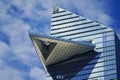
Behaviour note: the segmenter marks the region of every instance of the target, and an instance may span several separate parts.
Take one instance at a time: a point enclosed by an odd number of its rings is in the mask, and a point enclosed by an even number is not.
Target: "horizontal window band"
[[[94,65],[100,63],[102,63],[112,61],[117,59],[110,59],[112,60],[101,61],[96,63],[96,62],[86,64],[86,66],[89,66]],[[77,66],[72,66],[71,69],[76,68],[80,66],[81,66],[83,65],[79,65]],[[52,71],[56,71],[57,69],[52,69],[54,70],[49,70]],[[70,64],[74,63],[73,62],[71,63],[67,63],[67,65]],[[68,67],[64,67],[64,68],[65,69],[69,68]],[[60,70],[63,69],[62,67],[61,69],[58,70]],[[102,65],[105,66],[107,65]],[[112,62],[112,64],[113,64],[113,63]],[[115,64],[115,63],[114,62],[114,64]],[[63,63],[63,65],[64,65],[64,64]],[[109,65],[110,65],[110,64],[109,63]],[[60,65],[59,64],[59,66],[60,66]],[[98,67],[99,67],[99,66],[98,65]],[[96,67],[95,66],[95,68],[96,68]]]
[[[116,68],[112,68],[114,69],[110,69],[102,71],[97,71],[92,73],[88,72],[81,74],[79,74],[79,76],[84,75],[93,74],[102,72],[112,70],[116,70]],[[67,74],[61,74],[67,77],[71,76],[72,75],[76,73],[74,72],[71,73],[71,72]],[[76,76],[78,76],[77,74]]]
[[[103,53],[103,54],[107,52],[115,51],[115,49],[111,49],[113,50],[103,51],[98,53]]]
[[[96,48],[95,47],[96,50],[101,49],[112,47],[115,47],[115,45],[111,45],[109,46],[102,47]]]
[[[73,34],[69,34],[60,36],[58,36],[58,38],[63,37],[67,37],[65,36],[69,37],[68,36],[80,34],[93,31],[105,29],[107,29],[107,27],[103,28],[97,29],[87,31],[79,32]]]
[[[61,15],[52,17],[52,18],[56,18],[69,15],[72,15],[72,13],[68,13],[68,14]]]
[[[85,80],[91,79],[90,80],[94,80],[95,78],[98,78],[98,79],[102,77],[105,77],[106,76],[116,75],[117,76],[117,74],[116,73],[112,73],[113,74],[103,75],[104,76],[92,77],[92,78],[87,78]],[[79,77],[79,79],[81,79],[81,77],[80,76],[75,76],[74,79],[75,77]],[[51,77],[49,74],[47,77]],[[113,78],[117,80],[117,78]],[[56,78],[55,76],[54,78]],[[67,79],[67,78],[66,78]],[[84,80],[84,79],[83,80]]]
[[[95,44],[106,43],[106,42],[115,41],[114,39],[112,40],[106,41],[94,43]],[[112,36],[114,35],[110,35],[108,36]]]
[[[92,60],[101,59],[106,57],[115,56],[117,55],[115,54],[112,54],[108,55],[100,57],[101,56],[92,58]],[[92,55],[89,55],[85,57],[82,57],[83,59],[79,59],[79,61],[83,61],[87,59],[84,58],[90,57]],[[73,61],[68,62],[70,61],[67,62],[67,61],[64,63],[60,63],[63,64],[70,64],[75,61],[77,60],[75,60]],[[102,53],[97,53],[100,54]]]
[[[111,35],[107,35],[105,36],[93,38],[96,39],[109,36]],[[112,31],[108,31],[107,33],[114,32],[113,30]],[[110,36],[114,36],[114,33],[113,34]]]
[[[79,20],[78,20],[67,22],[56,24],[55,24],[51,26],[56,26],[65,24],[77,22],[82,21],[87,19],[81,19]]]
[[[108,64],[110,65],[105,65],[92,68],[84,69],[80,71],[83,71],[92,69],[101,68],[99,67],[104,67],[113,65],[117,65],[115,64]]]
[[[79,16],[75,16],[75,17],[66,18],[57,20],[52,21],[52,22],[56,22],[66,20],[76,18],[80,17]]]
[[[93,23],[93,22],[85,22],[85,23],[75,24],[75,25],[71,25],[71,26],[60,27],[61,28],[51,29],[51,31],[54,31],[54,30],[64,29],[65,28],[75,27],[75,26],[85,25],[85,24]],[[82,27],[81,29],[87,28],[86,27]],[[98,24],[98,25],[100,25]],[[88,26],[87,26],[88,27]]]
[[[88,26],[83,28],[78,28],[70,30],[64,31],[53,33],[50,34],[52,35],[62,33],[68,32],[76,30],[80,29],[78,30],[88,28],[99,26],[101,26],[97,24],[97,25]],[[85,32],[87,31],[82,31]]]
[[[115,52],[114,54],[113,52],[112,54],[103,56],[100,56],[96,57],[96,56],[93,58],[91,59],[93,60],[105,58],[105,57],[116,56]],[[60,64],[60,65],[63,64],[71,64],[73,62],[78,60],[77,58],[77,60],[71,61],[67,61]],[[85,59],[91,56],[92,55],[87,55],[86,57],[82,57],[82,59],[78,59],[80,60],[78,61],[82,61],[87,60]],[[98,53],[98,55],[101,55],[106,53]],[[110,52],[110,51],[109,50],[109,52]],[[90,54],[91,54],[91,53],[90,52]],[[89,62],[89,64],[90,64],[90,63]]]
[[[87,78],[87,80],[90,79],[91,80],[91,79],[95,80],[95,78],[103,77],[113,75],[118,75],[115,73],[111,73],[113,74],[104,75],[95,77]],[[80,76],[75,76],[78,77]]]
[[[89,73],[79,75],[75,75],[74,77],[78,77],[87,75],[92,74],[103,72],[103,71],[99,71],[101,72]],[[98,75],[99,76],[89,78],[89,79],[101,77],[107,76],[111,75],[111,74],[104,75],[104,74],[100,76]],[[65,74],[61,74],[64,76],[63,80],[64,79],[70,78],[68,77],[72,75],[69,75],[65,77],[64,75],[67,75]],[[112,69],[106,70],[103,70],[106,71],[115,70],[116,72],[116,68]],[[114,74],[115,74],[117,73],[112,73],[112,75]],[[55,78],[56,78],[56,77],[55,76]]]
[[[108,55],[100,57],[92,58],[94,59],[98,59],[108,57],[112,56],[116,56],[116,54],[110,54],[112,55]],[[101,54],[100,52],[99,54]]]
[[[114,34],[112,35],[108,35],[100,37],[96,37],[92,39],[96,39],[109,36],[114,36]],[[112,31],[107,31],[107,33],[114,32]],[[88,37],[87,35],[86,37]],[[71,37],[70,39],[72,39]],[[105,33],[105,32],[104,31],[104,33]]]
[[[90,80],[88,79],[93,80],[97,79],[96,78],[100,79],[98,78],[108,76],[114,75],[118,76],[117,75],[116,73],[111,73],[113,74],[104,75],[95,77],[83,79],[84,80]],[[76,76],[72,78],[74,78],[79,77],[80,80],[81,78],[81,76]],[[52,76],[48,76],[46,77],[50,77]],[[65,78],[63,79],[67,79],[69,78]],[[55,75],[54,78],[56,78]],[[116,80],[118,79],[116,78],[115,78]],[[77,79],[78,79],[79,78],[77,78]]]
[[[72,39],[81,38],[89,36],[91,36],[104,33],[111,32],[114,30],[110,30],[112,31],[107,31],[94,34],[87,35],[78,37],[73,38],[69,38]],[[61,37],[56,37],[59,38]]]
[[[89,69],[94,69],[102,67],[104,67],[113,65],[117,65],[114,63],[106,65],[105,65],[94,67],[83,69],[80,71],[91,70]],[[71,67],[70,69],[79,68],[81,66],[73,66],[75,67]],[[59,69],[53,69],[55,70],[48,70],[54,72],[55,72]],[[88,66],[92,66],[90,65],[85,65]],[[63,69],[63,68],[61,68],[61,69],[58,70],[61,70]],[[65,70],[66,69],[68,68],[64,68]],[[108,62],[109,62],[109,61],[108,60]],[[94,64],[93,63],[93,65],[94,65]]]
[[[108,66],[117,65],[115,64],[110,64],[108,65],[95,67],[93,68],[83,69],[80,71],[85,71],[93,69],[95,69]],[[77,67],[76,66],[76,68],[77,68]],[[97,70],[97,72],[98,72],[98,71]]]
[[[75,76],[80,76],[92,74],[98,73],[111,70],[116,70],[116,68],[112,68],[114,69],[110,69],[102,71],[101,71],[90,73],[83,74],[77,75]],[[64,75],[64,74],[63,73],[63,75]],[[71,75],[70,74],[70,76],[71,76]]]
[[[112,34],[108,35],[106,35],[101,37],[97,37],[93,38],[93,40],[96,39],[104,37],[114,36],[114,34],[110,35]],[[94,43],[94,44],[98,44],[111,41],[116,41],[114,39],[112,40],[101,42]],[[111,30],[111,32],[112,32],[112,31]],[[110,33],[110,32],[109,31],[109,33]]]
[[[60,11],[56,13],[53,12],[52,14],[56,14],[64,12],[67,12],[65,11]]]
[[[103,61],[97,62],[100,63],[112,61],[117,59],[112,59],[110,60]],[[96,64],[96,62],[91,63],[87,64],[87,66],[88,66]],[[113,54],[111,55],[100,57],[102,58],[112,56],[116,54]],[[115,50],[108,50],[110,51],[106,51],[106,52],[110,52]],[[102,52],[102,54],[105,54],[105,52]],[[71,67],[73,68],[77,67],[75,66]],[[55,69],[54,69],[50,71],[55,71]],[[96,59],[100,59],[98,58],[93,58]],[[68,63],[66,64],[70,64],[72,63]],[[85,59],[84,58],[84,60],[85,60]],[[57,64],[57,66],[58,66],[58,65]],[[78,67],[79,67],[79,66],[78,65]]]
[[[100,76],[89,78],[88,79],[98,78],[101,77],[113,75],[118,75],[115,73],[110,74],[101,76]]]

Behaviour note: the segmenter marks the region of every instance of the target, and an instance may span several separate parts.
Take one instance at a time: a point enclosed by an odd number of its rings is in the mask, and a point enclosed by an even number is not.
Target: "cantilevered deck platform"
[[[49,36],[41,35],[37,36],[39,35],[30,35],[31,38],[37,52],[40,58],[43,62],[45,66],[53,64],[59,62],[63,60],[65,60],[75,55],[81,54],[85,54],[84,53],[89,51],[93,49],[94,49],[95,45],[89,42],[83,41],[78,42],[64,39],[61,39]]]

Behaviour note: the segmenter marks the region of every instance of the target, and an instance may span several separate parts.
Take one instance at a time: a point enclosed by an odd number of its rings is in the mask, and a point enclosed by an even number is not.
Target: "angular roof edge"
[[[82,16],[80,15],[75,13],[65,9],[57,5],[54,5],[53,8],[53,14],[55,10],[60,11],[64,10],[72,13],[78,16],[83,17],[86,19],[92,20],[94,22],[98,23],[102,25],[107,26],[107,28],[114,30],[111,26],[110,28],[109,25],[105,25],[99,21],[90,19],[85,17],[86,16]]]
[[[38,37],[45,38],[52,39],[60,41],[69,42],[71,43],[84,45],[88,46],[95,47],[95,44],[90,43],[92,42],[84,41],[75,41],[64,39],[54,37],[46,35],[39,34],[39,35],[34,34],[30,34],[31,37]]]

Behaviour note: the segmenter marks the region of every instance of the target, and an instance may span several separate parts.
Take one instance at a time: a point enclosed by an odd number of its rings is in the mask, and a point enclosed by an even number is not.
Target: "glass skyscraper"
[[[44,67],[45,71],[45,72],[51,74],[47,77],[51,77],[50,76],[55,80],[120,80],[120,68],[119,70],[120,64],[120,41],[117,36],[114,30],[100,23],[75,14],[71,12],[64,9],[60,8],[56,5],[53,10],[52,20],[51,23],[51,27],[50,36],[43,35],[39,34],[39,35],[34,34],[30,34],[31,39],[40,58]]]

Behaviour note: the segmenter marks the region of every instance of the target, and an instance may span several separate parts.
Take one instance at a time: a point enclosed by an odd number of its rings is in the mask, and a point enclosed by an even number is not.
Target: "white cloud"
[[[24,15],[23,13],[22,17],[28,17],[33,19],[40,20],[47,18],[50,18],[51,9],[50,8],[52,3],[50,2],[54,2],[52,0],[48,1],[49,0],[42,1],[44,0],[24,0],[26,1],[22,0],[12,0],[11,4],[12,4],[16,6],[20,9],[24,11]]]
[[[43,79],[41,80],[46,80],[46,76],[44,75],[46,75],[44,71],[43,71],[37,67],[33,67],[30,72],[30,77],[34,80],[38,80]]]
[[[3,26],[0,29],[0,31],[4,32],[8,37],[9,35],[9,37],[8,41],[9,39],[10,44],[7,44],[1,41],[0,42],[0,79],[3,80],[24,80],[24,78],[28,76],[29,77],[27,72],[22,71],[18,69],[17,70],[15,65],[14,67],[12,66],[7,64],[7,59],[11,60],[12,62],[13,58],[15,59],[13,60],[17,60],[21,62],[26,66],[31,67],[37,65],[41,66],[38,58],[34,48],[29,37],[28,30],[28,29],[30,26],[22,21],[23,20],[18,19],[15,17],[11,16],[7,14],[6,14],[8,9],[10,5],[8,4],[2,3],[1,1],[0,5],[0,9],[1,7],[0,12],[1,12],[0,14],[0,18],[3,20],[0,20],[0,26]],[[14,57],[8,56],[9,55],[11,55],[14,54]],[[39,79],[41,79],[40,76]],[[17,66],[19,66],[18,64]]]
[[[10,19],[12,18],[8,15],[6,15],[7,11],[7,10],[9,7],[9,5],[4,3],[1,1],[0,2],[0,30],[2,26],[10,23],[12,21]],[[6,5],[6,6],[5,7],[5,5]]]
[[[105,12],[106,10],[106,9],[104,5],[105,5],[105,3],[101,1],[97,1],[85,0],[80,0],[80,2],[71,0],[71,5],[72,3],[74,7],[75,6],[79,12],[79,14],[82,14],[86,17],[92,20],[96,20],[106,25],[111,25],[111,24],[113,21],[111,17]]]
[[[0,53],[0,79],[5,80],[24,80],[24,76],[27,75],[28,75],[28,73],[14,68],[9,65],[4,61],[6,57],[7,60],[7,58],[12,59],[11,57],[7,57],[9,53],[10,54],[14,54],[15,55],[14,59],[15,58],[14,60],[18,60],[22,62],[25,65],[31,67],[37,64],[41,64],[39,62],[39,60],[32,44],[29,37],[28,32],[28,27],[29,27],[28,25],[24,23],[20,20],[13,19],[12,22],[13,23],[8,24],[3,26],[2,30],[7,36],[8,34],[10,43],[9,45],[5,43],[0,41],[0,50],[1,48]],[[40,72],[41,69],[40,68],[38,72],[41,73],[39,74],[43,74],[41,77],[39,76],[38,75],[38,80],[44,77],[43,76],[43,75],[45,76],[45,74],[42,73],[44,72]],[[19,66],[18,64],[17,66]],[[12,71],[12,75],[11,73]],[[35,69],[36,71],[36,68]]]
[[[5,25],[3,28],[4,33],[5,33],[9,36],[10,40],[9,38],[10,44],[9,46],[12,51],[18,60],[23,61],[21,62],[27,65],[31,66],[34,65],[30,63],[33,62],[33,63],[37,60],[38,60],[37,54],[34,53],[36,53],[34,48],[30,40],[28,32],[28,27],[30,27],[26,24],[25,24],[20,20],[18,20],[14,19],[12,23],[8,25]]]
[[[0,58],[0,79],[3,80],[24,80],[24,77],[26,73],[25,72],[21,72],[21,71],[13,68],[8,65],[2,60]]]
[[[4,58],[5,57],[7,53],[11,52],[11,51],[8,45],[5,43],[1,41],[0,42],[0,58]]]

